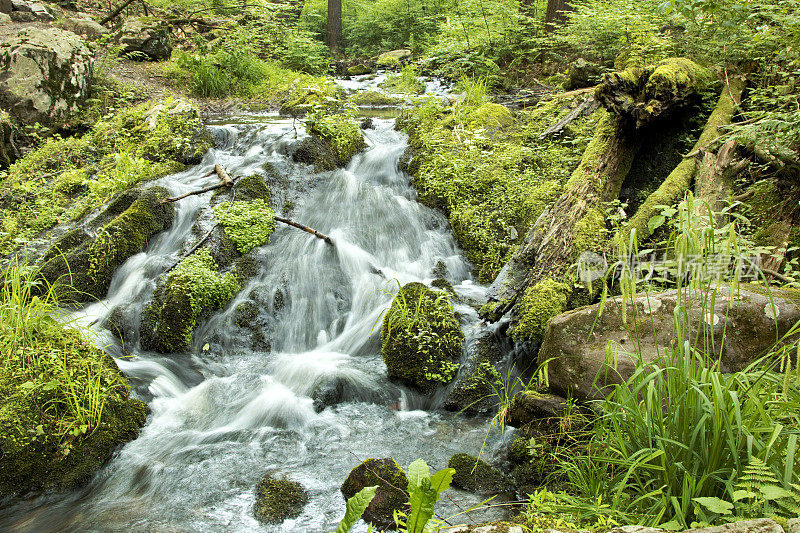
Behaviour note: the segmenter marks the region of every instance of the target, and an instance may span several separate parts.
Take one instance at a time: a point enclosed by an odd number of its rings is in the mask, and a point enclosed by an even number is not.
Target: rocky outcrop
[[[346,501],[365,487],[378,486],[377,492],[362,516],[364,520],[371,523],[381,530],[396,528],[393,516],[395,510],[403,510],[409,497],[406,491],[409,481],[405,473],[395,460],[390,458],[370,459],[364,461],[352,470],[341,487],[341,491]]]
[[[623,383],[633,372],[636,366],[636,353],[641,354],[644,363],[652,363],[669,351],[673,342],[683,342],[682,338],[676,338],[674,314],[679,303],[679,292],[674,290],[658,294],[638,297],[633,304],[627,303],[626,320],[623,320],[623,301],[620,296],[606,302],[603,312],[599,315],[599,304],[562,314],[550,320],[538,357],[540,363],[547,361],[550,388],[556,393],[579,400],[603,398],[610,390],[612,385]],[[768,350],[800,320],[800,307],[788,292],[773,290],[770,298],[744,285],[733,293],[725,285],[703,291],[692,291],[690,303],[684,293],[681,306],[691,306],[684,321],[691,326],[691,342],[697,342],[700,352],[718,355],[723,372],[739,371]],[[609,359],[608,346],[612,349],[613,358]],[[713,290],[713,309],[710,304]]]
[[[414,282],[404,285],[395,297],[389,310],[384,317],[381,333],[383,358],[386,365],[389,378],[406,384],[426,393],[430,393],[440,384],[449,383],[455,375],[462,350],[464,338],[446,292],[431,289],[420,283]]]
[[[258,483],[256,489],[256,501],[254,507],[254,516],[264,524],[277,524],[285,520],[298,517],[309,500],[308,492],[300,483],[275,477],[267,473]]]
[[[484,461],[464,453],[453,455],[448,462],[448,467],[456,470],[452,481],[454,486],[471,492],[483,494],[494,494],[504,492],[513,492],[513,481],[507,476]]]
[[[57,240],[41,259],[41,273],[50,283],[67,282],[63,286],[64,296],[77,301],[87,301],[105,297],[115,270],[133,255],[143,250],[151,238],[171,225],[174,215],[174,205],[160,201],[169,196],[168,191],[161,187],[152,187],[145,190],[131,190],[120,194],[105,207],[87,227],[74,229]]]
[[[89,40],[95,40],[110,33],[110,31],[95,21],[90,19],[70,18],[59,21],[58,25],[63,29],[72,32]]]
[[[494,389],[501,387],[502,376],[498,368],[505,351],[498,336],[486,330],[482,335],[468,340],[466,348],[467,354],[466,360],[443,401],[443,406],[446,410],[461,412],[468,415],[486,414],[492,412],[496,407],[499,401]]]
[[[138,60],[155,61],[166,60],[170,58],[172,51],[170,28],[164,21],[154,18],[143,17],[135,19],[126,20],[117,37],[119,43],[121,47],[121,54],[131,59]]]
[[[28,0],[8,0],[4,5],[0,5],[0,11],[10,14],[13,20],[17,22],[50,21],[54,20],[53,16],[45,6],[39,2]],[[11,9],[7,10],[10,4]]]
[[[22,122],[32,124],[36,122],[46,125],[57,125],[73,112],[89,97],[93,63],[93,55],[78,35],[55,28],[25,29],[16,37],[0,45],[0,104]]]

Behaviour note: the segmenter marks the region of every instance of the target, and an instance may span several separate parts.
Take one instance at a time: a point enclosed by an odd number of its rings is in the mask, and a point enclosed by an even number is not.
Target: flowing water
[[[203,177],[219,162],[234,176],[262,172],[266,163],[281,177],[281,195],[295,204],[292,218],[333,237],[334,248],[302,231],[279,225],[268,244],[256,252],[259,271],[225,309],[201,320],[191,353],[165,355],[142,351],[135,340],[123,344],[101,326],[114,308],[133,324],[152,294],[156,278],[198,239],[192,228],[199,218],[208,217],[210,193],[178,201],[175,224],[117,270],[107,299],[81,310],[78,319],[94,326],[99,342],[114,356],[140,398],[147,401],[152,411],[138,438],[122,447],[88,487],[20,502],[0,511],[0,530],[26,532],[69,531],[332,531],[345,510],[338,488],[352,467],[369,457],[394,457],[402,466],[422,457],[435,469],[444,468],[450,455],[460,452],[478,454],[488,433],[488,421],[436,411],[436,403],[388,382],[380,354],[379,321],[399,283],[432,280],[437,263],[443,262],[456,291],[467,301],[479,301],[485,289],[470,280],[470,266],[456,246],[444,216],[417,203],[408,176],[398,170],[398,160],[406,146],[406,137],[393,129],[393,120],[375,120],[375,128],[364,131],[369,147],[344,169],[318,175],[287,157],[304,133],[287,119],[268,115],[249,115],[210,125],[219,143],[198,166],[158,181],[176,195],[213,183],[216,178]],[[267,471],[304,484],[311,500],[298,518],[267,528],[252,519],[255,483]],[[348,401],[315,412],[312,391],[332,379],[347,384]],[[246,302],[258,302],[255,322],[269,347],[254,347],[251,335],[237,325],[237,310]],[[476,497],[454,491],[439,507],[439,515],[446,516],[477,502]],[[469,305],[457,305],[468,339],[481,329],[475,312]],[[499,437],[489,433],[489,451]]]

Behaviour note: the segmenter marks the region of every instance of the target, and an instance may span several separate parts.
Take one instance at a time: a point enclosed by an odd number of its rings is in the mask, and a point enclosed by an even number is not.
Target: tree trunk
[[[342,4],[341,0],[328,0],[327,5],[327,11],[326,42],[330,50],[332,56],[336,57],[339,53],[339,49],[342,36]]]
[[[549,33],[554,30],[559,26],[563,25],[567,19],[566,12],[570,11],[571,7],[567,1],[568,0],[548,0],[545,18],[545,31]]]

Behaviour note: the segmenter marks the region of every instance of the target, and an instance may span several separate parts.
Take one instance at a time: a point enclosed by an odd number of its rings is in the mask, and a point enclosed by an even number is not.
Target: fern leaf
[[[356,522],[360,519],[376,494],[378,486],[374,486],[364,488],[347,501],[345,515],[338,527],[335,533],[348,533]]]

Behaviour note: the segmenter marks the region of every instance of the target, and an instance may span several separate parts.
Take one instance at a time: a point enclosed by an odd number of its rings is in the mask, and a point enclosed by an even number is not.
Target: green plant
[[[230,237],[240,253],[245,254],[253,249],[267,244],[271,234],[276,226],[272,209],[264,200],[259,199],[248,202],[238,201],[231,203],[225,203],[215,206],[214,211],[215,217],[225,230],[226,234]]]
[[[378,488],[376,485],[370,487],[366,487],[347,500],[345,515],[334,533],[349,533],[352,528],[355,524],[362,516],[374,497]],[[370,523],[368,533],[374,529]]]
[[[440,499],[442,493],[448,489],[455,473],[455,469],[449,468],[442,469],[431,476],[429,467],[421,458],[409,464],[408,474],[409,482],[408,488],[409,498],[409,508],[408,512],[395,511],[395,521],[398,526],[398,530],[404,533],[422,533],[439,530],[440,521],[433,520],[435,503]]]

